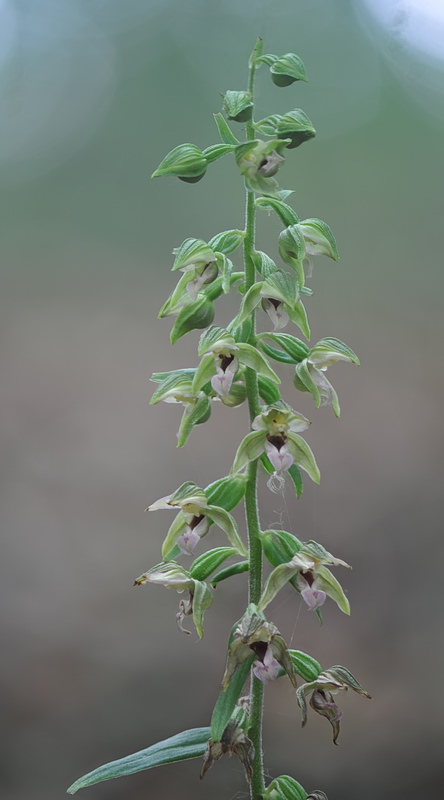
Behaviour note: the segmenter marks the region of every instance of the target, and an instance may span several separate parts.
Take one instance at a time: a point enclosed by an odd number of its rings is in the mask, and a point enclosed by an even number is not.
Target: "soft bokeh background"
[[[343,405],[341,422],[287,385],[287,397],[314,420],[308,437],[324,475],[320,488],[307,483],[302,500],[263,492],[263,523],[283,526],[305,539],[316,538],[355,567],[342,577],[354,608],[350,620],[328,604],[322,629],[289,589],[269,611],[292,646],[310,651],[325,665],[345,663],[374,695],[373,703],[353,695],[340,698],[346,713],[339,748],[333,748],[328,723],[312,715],[303,733],[292,690],[284,680],[267,691],[265,744],[268,775],[293,774],[308,788],[321,787],[332,800],[393,800],[438,795],[442,784],[442,493],[442,251],[444,87],[444,17],[440,1],[374,0],[218,0],[1,0],[0,5],[1,192],[2,208],[2,575],[1,586],[2,656],[0,670],[4,732],[0,753],[1,795],[5,800],[57,800],[76,777],[90,769],[188,727],[206,725],[219,688],[228,629],[246,605],[243,577],[221,586],[207,615],[205,640],[180,635],[175,626],[177,594],[155,587],[132,590],[133,579],[157,560],[169,515],[143,515],[143,507],[188,479],[204,484],[226,473],[246,424],[245,409],[215,408],[211,421],[193,434],[185,451],[174,449],[179,410],[170,406],[148,407],[150,372],[196,363],[194,334],[169,347],[170,320],[156,321],[157,310],[174,284],[170,252],[187,236],[208,238],[219,230],[242,225],[243,191],[231,160],[215,163],[199,185],[147,178],[169,149],[185,140],[204,147],[217,140],[211,113],[220,109],[220,92],[244,87],[246,60],[257,35],[265,37],[265,52],[297,52],[306,64],[311,83],[278,90],[263,69],[257,78],[260,116],[302,105],[319,131],[317,139],[292,152],[281,175],[299,215],[324,217],[336,233],[342,257],[340,265],[318,258],[313,279],[314,297],[308,304],[314,342],[326,334],[344,339],[361,355],[362,369],[339,365],[331,375]],[[246,796],[240,764],[221,761],[200,785],[194,761],[86,789],[85,798],[229,798]],[[275,255],[279,224],[262,215],[259,244]],[[235,300],[220,302],[218,323],[228,322]]]

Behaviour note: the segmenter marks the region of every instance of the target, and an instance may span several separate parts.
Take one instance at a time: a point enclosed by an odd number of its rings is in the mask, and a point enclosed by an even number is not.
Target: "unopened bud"
[[[184,181],[192,183],[198,182],[205,174],[207,167],[207,161],[201,150],[196,146],[189,143],[185,143],[175,148],[168,153],[151,177],[175,176]]]

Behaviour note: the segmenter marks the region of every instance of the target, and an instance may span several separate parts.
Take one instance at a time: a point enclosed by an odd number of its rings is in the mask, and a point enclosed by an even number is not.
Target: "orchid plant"
[[[196,367],[152,375],[156,387],[150,403],[180,403],[184,408],[178,434],[178,447],[184,446],[193,428],[207,421],[217,400],[230,408],[247,403],[250,428],[237,448],[229,474],[203,488],[187,480],[176,491],[152,503],[147,510],[173,509],[176,513],[163,542],[160,562],[136,579],[135,585],[158,584],[181,593],[176,623],[187,634],[190,617],[200,639],[203,635],[204,616],[214,600],[214,587],[244,572],[248,577],[248,602],[242,618],[233,624],[228,638],[226,667],[209,726],[178,733],[139,752],[102,766],[76,781],[68,790],[71,794],[94,783],[180,760],[203,757],[200,778],[225,754],[237,756],[242,763],[252,800],[327,800],[323,790],[306,791],[294,776],[279,776],[266,785],[263,762],[262,732],[264,687],[287,674],[302,713],[302,726],[307,722],[307,695],[312,709],[329,720],[336,745],[342,713],[333,697],[339,689],[350,689],[365,697],[370,697],[346,667],[336,665],[325,670],[309,653],[290,649],[275,624],[265,616],[267,608],[279,592],[289,583],[322,622],[322,606],[329,597],[345,615],[350,613],[349,601],[330,567],[350,567],[315,541],[303,542],[285,530],[261,530],[257,499],[258,469],[266,473],[270,490],[280,492],[288,479],[299,498],[303,487],[302,471],[317,484],[321,477],[313,452],[303,436],[312,423],[280,397],[280,379],[271,362],[291,367],[295,390],[311,393],[315,407],[331,405],[337,418],[341,414],[337,395],[325,372],[338,360],[358,365],[360,360],[348,346],[334,337],[322,338],[312,347],[284,328],[297,328],[307,341],[311,334],[304,302],[313,294],[306,284],[314,257],[322,255],[337,261],[339,257],[331,228],[319,218],[300,219],[287,201],[291,192],[279,188],[276,178],[288,151],[315,137],[315,128],[301,108],[254,121],[254,82],[258,68],[268,65],[273,83],[282,88],[307,79],[304,66],[297,54],[265,55],[259,39],[250,57],[247,91],[226,91],[221,112],[214,117],[221,141],[202,150],[190,143],[177,146],[163,160],[152,177],[173,176],[191,184],[203,178],[211,162],[233,154],[246,188],[245,227],[219,232],[208,241],[190,237],[174,250],[173,270],[182,274],[158,316],[175,316],[170,337],[172,344],[191,331],[201,329]],[[283,227],[276,247],[287,270],[255,247],[256,213],[265,210],[276,214]],[[226,329],[213,324],[216,298],[233,290],[240,294],[239,311]],[[202,541],[215,525],[227,535],[227,546],[202,550]],[[231,511],[242,501],[245,507],[247,541],[243,538]],[[245,124],[246,140],[240,142],[227,121]],[[242,247],[244,268],[236,270],[230,256]],[[256,315],[271,325],[272,330],[256,331]],[[262,575],[264,559],[272,567],[264,584]],[[185,561],[198,552],[190,566]]]

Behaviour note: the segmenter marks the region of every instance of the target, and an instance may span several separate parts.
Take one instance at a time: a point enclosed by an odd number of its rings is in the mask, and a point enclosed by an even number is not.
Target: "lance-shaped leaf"
[[[289,334],[278,332],[266,332],[258,336],[260,346],[263,347],[263,338],[269,339],[282,348],[283,353],[287,355],[290,360],[283,363],[291,363],[295,364],[300,362],[307,357],[310,351],[307,345],[299,339]]]
[[[213,710],[211,722],[211,738],[215,741],[220,741],[223,733],[231,717],[249,674],[250,668],[255,656],[251,651],[251,656],[242,664],[240,665],[227,688],[220,692],[218,699]]]
[[[151,177],[171,176],[175,176],[187,182],[198,182],[204,175],[207,168],[207,162],[205,157],[201,150],[193,144],[186,143],[178,146],[168,153]]]
[[[218,572],[212,579],[210,583],[213,589],[217,584],[235,575],[242,574],[249,570],[249,561],[243,561],[229,566]]]
[[[271,782],[263,794],[263,800],[307,800],[307,793],[298,781],[287,775],[277,777]]]
[[[178,432],[177,437],[177,447],[181,447],[184,446],[192,429],[195,425],[200,424],[208,420],[211,412],[211,400],[203,393],[196,401],[195,403],[191,404],[184,410]]]
[[[208,505],[207,509],[208,515],[226,534],[232,546],[236,549],[238,553],[244,557],[248,555],[248,552],[240,537],[236,521],[234,519],[225,509],[212,505]]]
[[[236,453],[234,461],[231,469],[230,474],[234,475],[244,469],[247,464],[257,459],[265,449],[266,433],[265,431],[254,431],[246,435],[242,441]]]
[[[237,138],[231,130],[221,113],[217,113],[213,115],[221,138],[223,143],[230,145],[239,145],[240,143]]]
[[[224,561],[233,556],[237,556],[238,552],[236,548],[230,547],[219,547],[206,552],[195,559],[189,570],[191,577],[197,580],[203,581],[223,563]]]
[[[236,229],[224,231],[212,237],[209,242],[209,246],[216,252],[227,255],[237,249],[242,244],[245,237],[245,233]]]
[[[290,149],[296,148],[316,135],[316,132],[311,121],[305,113],[300,109],[295,109],[282,116],[277,125],[277,136],[290,142],[287,146]]]
[[[264,196],[256,198],[255,203],[257,208],[269,210],[273,209],[278,216],[285,227],[288,227],[299,222],[299,218],[290,206],[278,198]]]
[[[288,439],[288,450],[291,454],[298,467],[303,469],[315,483],[320,484],[320,472],[313,454],[312,450],[302,437],[294,433],[289,432],[287,435]]]
[[[69,787],[67,792],[72,795],[79,790],[103,781],[132,774],[166,764],[200,757],[204,754],[210,731],[210,727],[190,729],[152,745],[144,749],[125,757],[111,762],[99,767],[80,778]]]

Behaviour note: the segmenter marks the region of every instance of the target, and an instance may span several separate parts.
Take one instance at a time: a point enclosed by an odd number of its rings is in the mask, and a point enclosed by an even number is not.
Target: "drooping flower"
[[[333,741],[336,745],[340,730],[340,721],[344,714],[332,696],[340,690],[346,690],[350,688],[362,696],[371,699],[369,695],[349,671],[344,667],[337,665],[322,672],[314,681],[302,685],[296,692],[297,700],[302,712],[302,726],[304,727],[307,721],[307,704],[306,697],[311,693],[310,704],[311,708],[322,716],[327,718],[333,729]]]
[[[337,393],[325,374],[329,366],[339,361],[343,361],[359,365],[359,358],[349,347],[339,340],[334,338],[326,338],[321,340],[311,349],[306,358],[296,365],[295,369],[294,384],[300,390],[310,393],[313,397],[316,408],[325,405],[332,405],[335,415],[340,417],[340,408]]]

